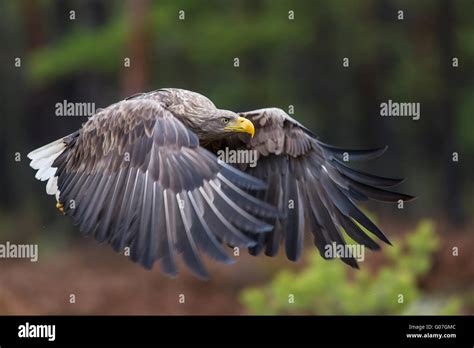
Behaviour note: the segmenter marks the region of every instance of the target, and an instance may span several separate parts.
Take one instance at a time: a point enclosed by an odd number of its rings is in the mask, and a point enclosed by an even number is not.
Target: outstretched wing
[[[205,278],[207,274],[200,257],[200,251],[219,261],[229,263],[233,261],[227,254],[222,244],[245,247],[253,247],[256,243],[247,233],[257,234],[270,231],[273,227],[254,216],[275,216],[276,209],[258,200],[241,189],[263,189],[264,183],[220,161],[210,152],[199,146],[198,137],[187,128],[158,102],[144,99],[132,99],[117,103],[101,111],[89,120],[80,131],[64,139],[60,145],[66,149],[54,158],[52,181],[57,180],[59,201],[63,204],[65,214],[71,216],[83,233],[109,243],[118,251],[130,246],[130,258],[147,268],[151,268],[155,260],[159,260],[163,271],[171,275],[177,275],[176,254],[181,254],[185,263],[198,276]],[[38,164],[38,154],[32,153]]]
[[[378,245],[363,231],[362,226],[384,242],[390,243],[386,236],[357,206],[357,202],[369,199],[391,202],[410,200],[414,197],[390,191],[386,188],[399,184],[403,180],[380,177],[349,168],[343,159],[351,161],[368,160],[382,155],[387,148],[364,150],[353,150],[338,148],[322,143],[312,132],[278,108],[267,108],[239,114],[253,121],[256,130],[254,139],[244,135],[228,139],[223,143],[213,145],[221,148],[227,146],[238,149],[256,150],[258,158],[256,167],[244,166],[246,172],[266,182],[268,186],[267,190],[256,193],[256,197],[278,207],[286,217],[272,220],[275,226],[274,231],[265,235],[257,236],[259,244],[249,250],[254,254],[259,253],[264,248],[267,255],[272,256],[277,253],[280,243],[284,240],[286,255],[291,260],[297,260],[301,253],[305,228],[312,232],[316,246],[323,257],[328,258],[324,248],[328,245],[345,245],[344,232],[355,241],[371,249],[380,249]],[[357,263],[353,257],[345,257],[341,259],[353,267],[357,267]]]

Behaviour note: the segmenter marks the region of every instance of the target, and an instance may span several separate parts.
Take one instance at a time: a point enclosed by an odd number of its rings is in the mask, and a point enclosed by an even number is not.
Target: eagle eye
[[[221,119],[222,123],[224,124],[228,124],[230,120],[230,119],[225,117]]]

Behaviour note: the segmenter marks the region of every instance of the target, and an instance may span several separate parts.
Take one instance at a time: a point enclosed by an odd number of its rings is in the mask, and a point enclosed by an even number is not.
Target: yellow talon
[[[63,215],[64,213],[64,205],[59,202],[56,203],[56,207]]]

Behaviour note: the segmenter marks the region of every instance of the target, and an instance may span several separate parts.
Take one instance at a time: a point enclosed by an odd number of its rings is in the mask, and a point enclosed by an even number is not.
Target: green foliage
[[[28,73],[34,83],[44,83],[84,69],[103,71],[111,71],[118,69],[123,62],[118,55],[119,52],[125,41],[125,28],[123,24],[123,18],[120,18],[104,28],[94,33],[79,29],[75,30],[65,37],[57,47],[47,48],[34,53],[30,59],[31,63],[28,67]],[[113,59],[110,58],[114,54]]]
[[[428,272],[432,264],[432,255],[439,245],[439,241],[434,231],[434,225],[426,219],[420,223],[414,232],[410,233],[402,240],[395,241],[394,246],[383,249],[386,262],[373,274],[365,267],[358,271],[354,271],[338,260],[325,261],[316,253],[312,253],[308,266],[302,272],[282,271],[267,285],[259,288],[245,289],[241,295],[241,300],[251,314],[316,314],[320,315],[395,314],[456,314],[460,306],[458,299],[443,300],[427,299],[417,285],[417,279]],[[294,302],[289,298],[294,295]]]

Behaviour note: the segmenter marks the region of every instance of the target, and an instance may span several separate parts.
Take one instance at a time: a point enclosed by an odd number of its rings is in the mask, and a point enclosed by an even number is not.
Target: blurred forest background
[[[474,313],[474,213],[474,2],[470,0],[423,0],[413,1],[367,0],[296,1],[286,0],[185,1],[29,0],[12,1],[0,0],[0,118],[0,242],[39,243],[41,261],[32,264],[27,260],[0,260],[0,314],[232,314],[253,313],[364,314],[379,313]],[[312,260],[317,253],[308,245],[306,259],[298,264],[290,264],[283,256],[273,259],[241,255],[233,267],[209,264],[212,280],[202,283],[185,271],[176,279],[165,278],[156,267],[150,274],[115,253],[109,247],[82,238],[70,221],[57,213],[54,199],[44,193],[44,183],[37,182],[25,156],[29,151],[77,130],[86,117],[55,117],[56,102],[93,102],[99,109],[129,95],[164,87],[177,87],[197,91],[209,97],[219,107],[239,111],[274,106],[287,110],[293,105],[294,116],[330,144],[355,148],[389,145],[389,149],[382,158],[359,167],[386,176],[407,178],[401,190],[419,197],[402,208],[372,203],[363,207],[372,213],[391,239],[408,248],[386,247],[383,253],[369,255],[358,273],[335,261]],[[380,117],[380,103],[388,100],[421,103],[421,119]],[[295,283],[297,299],[305,299],[303,307],[281,305]],[[408,294],[404,306],[392,306],[400,292]],[[363,296],[373,300],[359,307],[353,305]],[[177,295],[186,294],[187,302],[180,305]],[[78,296],[75,305],[69,302],[70,293]],[[342,66],[345,57],[349,58],[349,67]],[[456,151],[459,161],[452,161]]]

